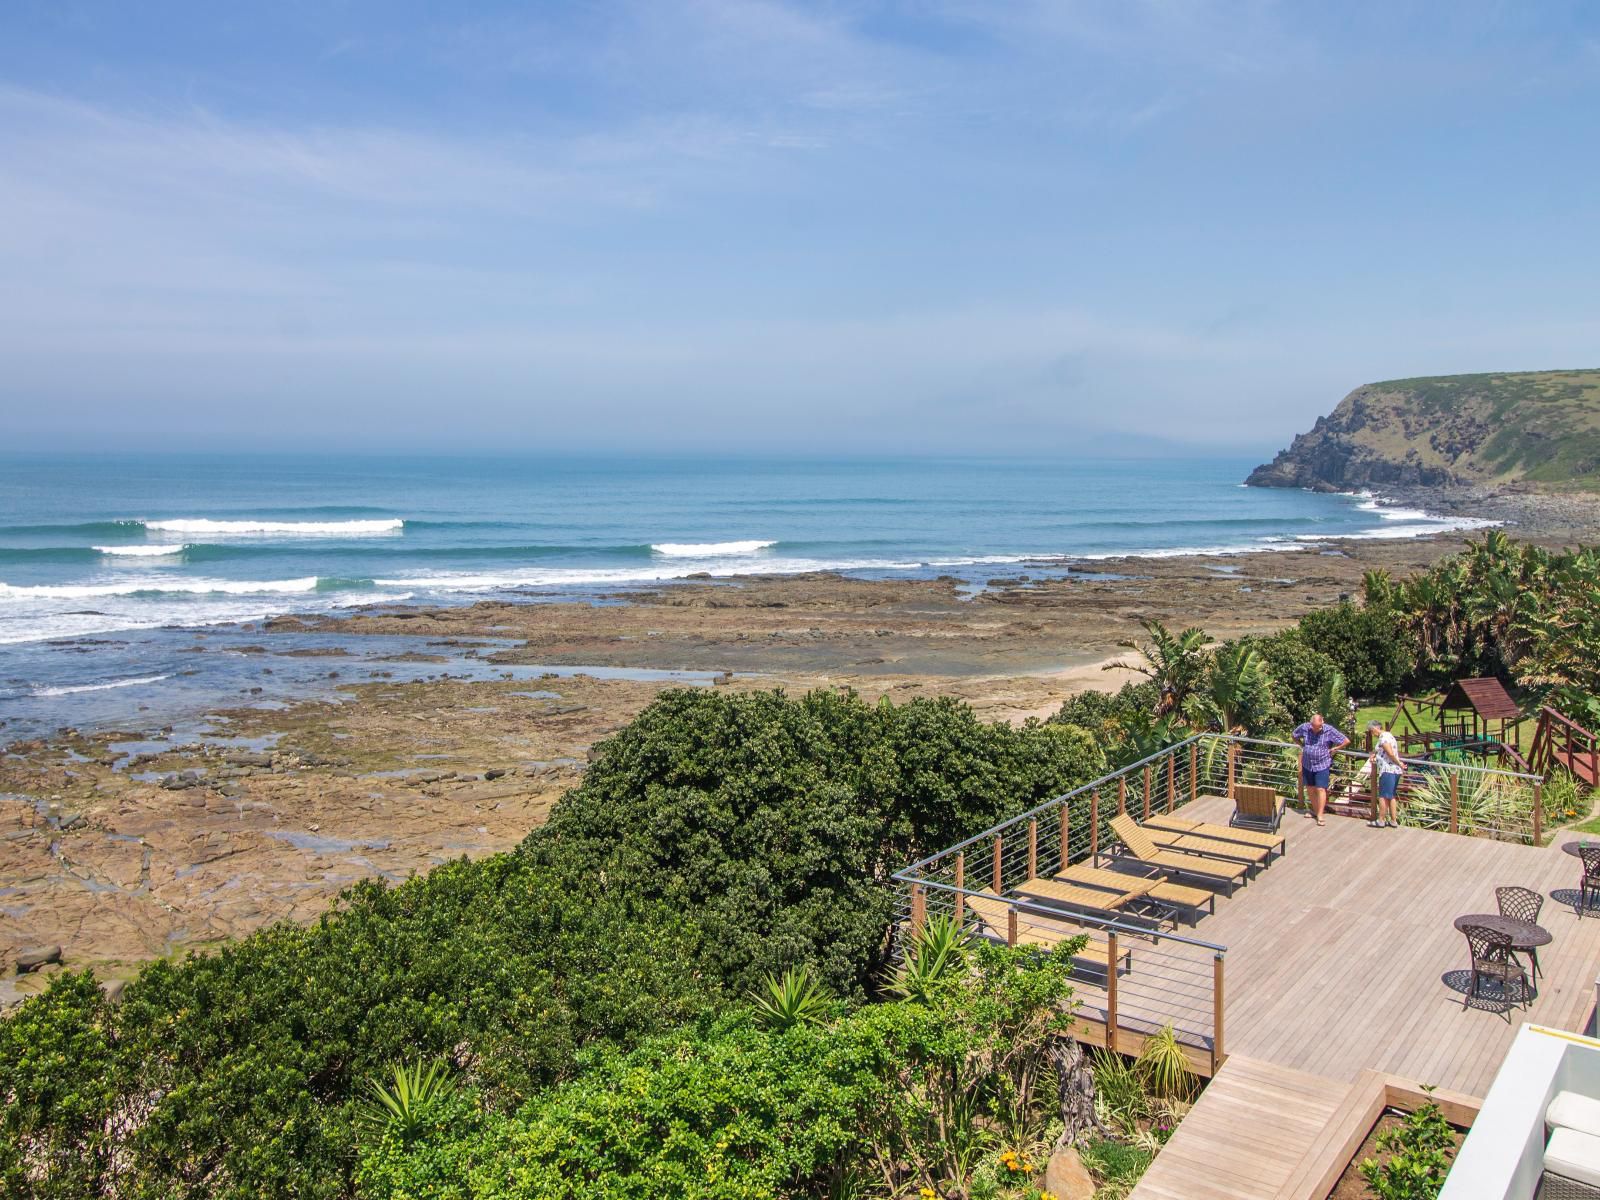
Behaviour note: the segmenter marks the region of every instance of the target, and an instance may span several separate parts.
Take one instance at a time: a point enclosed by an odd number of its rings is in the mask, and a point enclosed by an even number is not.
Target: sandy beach
[[[1080,564],[1064,578],[1035,578],[1024,568],[973,587],[952,579],[864,581],[828,574],[686,582],[593,604],[496,601],[451,608],[384,608],[341,617],[277,617],[252,631],[260,663],[287,662],[314,633],[329,665],[359,653],[365,639],[408,639],[410,660],[439,664],[442,677],[419,682],[373,680],[280,708],[220,708],[193,738],[153,713],[151,727],[60,734],[13,744],[0,760],[0,962],[9,965],[19,948],[60,943],[68,965],[125,977],[141,961],[218,943],[279,919],[311,920],[343,889],[366,877],[398,880],[448,859],[510,849],[580,777],[590,749],[675,682],[628,677],[630,672],[667,669],[707,672],[702,685],[738,688],[853,688],[868,697],[958,696],[991,721],[1045,718],[1077,690],[1119,687],[1132,673],[1105,669],[1145,618],[1203,627],[1218,638],[1277,629],[1307,610],[1359,592],[1362,572],[1375,566],[1403,575],[1460,546],[1458,535],[1435,539],[1350,541],[1278,553],[1109,560]],[[612,670],[623,677],[501,678],[529,663]],[[7,969],[0,990],[5,1002],[42,987],[50,970],[19,977]],[[477,665],[471,679],[451,678],[451,662]]]

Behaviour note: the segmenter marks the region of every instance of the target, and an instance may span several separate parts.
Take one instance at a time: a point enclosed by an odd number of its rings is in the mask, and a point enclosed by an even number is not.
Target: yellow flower
[[[937,1195],[933,1189],[926,1187],[922,1187],[919,1192],[920,1197],[924,1200],[937,1200]]]
[[[1055,1194],[1048,1191],[1041,1190],[1039,1196],[1039,1200],[1057,1200]]]

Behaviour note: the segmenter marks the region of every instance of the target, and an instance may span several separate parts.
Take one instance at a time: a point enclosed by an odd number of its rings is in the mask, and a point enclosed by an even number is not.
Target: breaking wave
[[[709,543],[651,543],[651,550],[664,557],[721,557],[753,554],[777,545],[777,540],[743,540]]]
[[[180,555],[188,548],[186,544],[164,545],[95,546],[91,549],[105,555],[139,557],[170,557]]]
[[[32,691],[30,695],[37,698],[52,697],[122,688],[155,683],[168,679],[171,675],[164,674],[152,676],[129,678],[96,684],[40,687]]]

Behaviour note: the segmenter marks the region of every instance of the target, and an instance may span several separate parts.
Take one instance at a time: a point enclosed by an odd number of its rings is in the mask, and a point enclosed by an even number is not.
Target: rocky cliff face
[[[1600,370],[1417,378],[1372,384],[1356,389],[1271,461],[1255,469],[1246,480],[1249,485],[1343,491],[1508,483],[1593,487],[1600,478]]]

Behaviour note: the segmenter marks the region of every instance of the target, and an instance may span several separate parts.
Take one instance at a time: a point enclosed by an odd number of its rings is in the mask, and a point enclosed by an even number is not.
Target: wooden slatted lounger
[[[1147,823],[1141,827],[1158,849],[1198,855],[1205,858],[1246,865],[1253,874],[1269,864],[1272,855],[1270,850],[1230,841],[1225,841],[1187,832],[1177,832]]]
[[[1155,883],[1145,894],[1153,899],[1189,912],[1189,925],[1196,925],[1202,909],[1215,912],[1215,893],[1206,889],[1174,883],[1158,877],[1137,877]],[[1058,873],[1055,877],[1059,881],[1091,887],[1117,888],[1130,879],[1129,875],[1109,869],[1078,864]]]
[[[1059,906],[1071,911],[1123,922],[1140,924],[1157,931],[1168,924],[1177,926],[1169,908],[1161,903],[1149,900],[1149,894],[1161,881],[1156,878],[1129,876],[1122,877],[1126,885],[1119,891],[1100,890],[1057,880],[1034,877],[1023,882],[1016,890],[1026,898],[1035,898],[1052,907]],[[1156,906],[1157,912],[1139,911],[1140,907],[1148,909],[1152,903]]]
[[[1156,814],[1143,823],[1146,828],[1159,828],[1170,832],[1191,834],[1226,842],[1235,842],[1263,849],[1280,856],[1286,852],[1286,836],[1280,833],[1272,833],[1192,820],[1176,814]]]
[[[1112,829],[1128,854],[1142,862],[1167,874],[1185,876],[1225,887],[1230,895],[1239,884],[1247,879],[1250,869],[1246,864],[1226,862],[1193,854],[1160,849],[1145,830],[1125,813],[1111,819]]]
[[[1030,915],[1019,912],[1017,924],[1017,944],[1052,950],[1063,941],[1082,935],[1088,935],[1090,940],[1084,948],[1072,956],[1074,963],[1086,964],[1104,975],[1109,961],[1109,947],[1103,937],[1098,938],[1089,930],[1064,919],[1057,923],[1048,924],[1030,919]],[[1009,941],[1009,913],[1012,907],[995,894],[991,888],[985,888],[977,895],[966,895],[965,903],[987,932],[986,936],[1004,943]],[[1131,949],[1119,949],[1118,975],[1131,973]]]
[[[1282,819],[1284,804],[1271,786],[1240,784],[1233,785],[1232,792],[1236,810],[1230,818],[1230,825],[1242,826],[1276,832]]]

